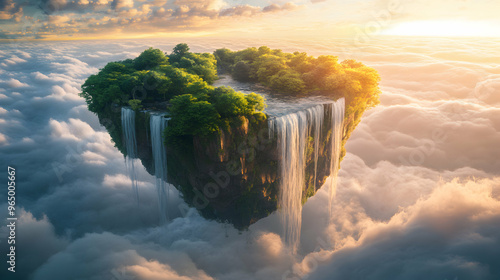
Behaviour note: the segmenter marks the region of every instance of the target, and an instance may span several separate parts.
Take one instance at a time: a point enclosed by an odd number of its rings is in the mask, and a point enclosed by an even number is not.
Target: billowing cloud
[[[188,263],[189,259],[183,254],[176,255],[163,252],[162,261],[170,260],[171,265],[163,264],[151,259],[160,256],[159,247],[153,245],[144,247],[135,245],[125,238],[108,233],[101,234],[90,234],[74,242],[64,251],[54,256],[42,267],[35,274],[33,279],[48,279],[53,277],[60,278],[71,278],[75,275],[79,275],[84,278],[109,279],[121,275],[132,277],[138,277],[138,279],[176,279],[180,280],[189,279],[197,279],[204,280],[213,279],[201,271],[197,271],[195,265]],[[172,267],[174,264],[183,275],[179,275]],[[102,249],[99,250],[87,250],[96,246]]]
[[[331,256],[311,255],[310,259],[320,259],[325,262],[311,275],[310,279],[342,278],[377,279],[420,279],[429,277],[443,279],[495,279],[498,275],[499,260],[495,256],[496,247],[500,246],[500,237],[497,233],[500,219],[500,201],[498,195],[500,182],[497,178],[495,181],[470,181],[463,183],[455,181],[439,186],[426,198],[418,200],[415,204],[403,209],[388,221],[382,223],[370,220],[366,217],[360,219],[352,226],[360,226],[364,228],[358,240],[342,241],[345,245],[331,253]],[[300,267],[307,269],[307,260]],[[346,211],[339,207],[337,211]],[[347,209],[353,207],[351,202]]]
[[[480,40],[472,44],[465,41],[431,41],[419,39],[398,42],[375,39],[360,45],[353,39],[312,42],[280,41],[258,42],[285,51],[306,51],[314,55],[333,54],[360,60],[378,69],[382,77],[381,105],[367,112],[347,145],[347,155],[342,162],[332,224],[328,220],[328,197],[325,186],[304,205],[301,243],[298,256],[291,256],[282,239],[280,221],[276,212],[240,233],[230,225],[204,219],[193,209],[189,209],[175,189],[170,187],[169,222],[159,227],[155,179],[136,162],[140,192],[137,201],[133,195],[123,156],[114,146],[108,133],[77,95],[83,81],[104,66],[106,62],[132,58],[150,45],[169,52],[176,43],[170,39],[124,41],[66,42],[38,42],[19,45],[17,52],[10,52],[9,46],[0,46],[1,80],[0,117],[0,155],[3,162],[17,167],[18,200],[24,210],[19,212],[18,241],[26,246],[19,249],[19,265],[24,267],[21,277],[37,279],[118,279],[127,277],[138,279],[298,279],[302,278],[419,279],[435,277],[441,279],[497,279],[500,275],[498,259],[500,212],[500,180],[498,172],[500,117],[498,98],[498,67],[490,66],[497,61],[489,55],[497,49]],[[235,50],[256,44],[254,39],[224,41],[207,37],[202,39],[184,39],[195,52],[209,52],[224,46]],[[239,10],[219,3],[199,9],[227,11],[228,15],[241,16],[251,13],[263,13],[261,7],[245,6]],[[158,1],[166,14],[175,10],[174,6]],[[0,193],[0,201],[6,201],[5,193]],[[467,53],[455,51],[467,48]]]
[[[38,38],[77,37],[107,34],[111,33],[115,36],[130,34],[135,30],[148,33],[167,32],[178,32],[189,28],[197,32],[218,30],[222,27],[234,25],[240,17],[246,17],[250,20],[257,20],[262,21],[266,14],[284,13],[296,10],[301,6],[291,2],[287,2],[279,4],[257,5],[250,3],[232,3],[220,0],[181,0],[171,1],[151,0],[137,1],[129,0],[95,1],[44,0],[37,4],[31,3],[30,15],[24,18],[20,24],[10,24],[5,36],[13,38]]]
[[[8,143],[7,138],[4,134],[0,133],[0,145],[4,145]]]
[[[272,13],[282,11],[290,10],[294,10],[298,8],[298,7],[296,4],[288,2],[280,6],[281,5],[276,4],[272,4],[263,8],[262,11],[264,12],[268,12]]]
[[[11,78],[7,80],[0,80],[0,84],[2,84],[6,87],[11,88],[28,87],[28,84],[20,82],[19,80],[12,78]]]
[[[118,9],[126,8],[130,8],[134,7],[134,1],[132,0],[113,0],[112,4],[111,5],[113,8]]]
[[[184,0],[169,1],[163,0],[78,0],[74,1],[62,0],[32,0],[19,5],[10,0],[4,0],[0,8],[0,19],[7,23],[0,34],[3,39],[45,39],[62,38],[111,37],[154,36],[160,33],[174,33],[185,32],[191,35],[200,35],[210,32],[226,36],[235,32],[251,32],[257,34],[264,32],[267,36],[282,35],[284,31],[321,38],[331,34],[355,36],[366,32],[371,37],[398,28],[408,23],[433,21],[426,28],[439,25],[439,20],[447,20],[452,23],[458,22],[455,32],[466,31],[477,35],[492,36],[500,35],[493,26],[499,25],[495,11],[500,8],[500,4],[488,0],[474,1],[461,1],[458,6],[455,1],[418,1],[414,2],[402,1],[372,0],[357,3],[314,0],[284,1],[258,1]],[[241,23],[241,17],[246,17],[245,24]],[[290,15],[294,20],[290,21]]]
[[[24,264],[24,269],[17,269],[15,273],[17,277],[26,279],[31,272],[35,270],[49,259],[54,254],[64,249],[69,243],[65,237],[57,236],[52,225],[46,216],[39,219],[34,218],[32,214],[21,208],[17,210],[18,218],[16,225],[18,229],[20,228],[23,230],[17,230],[16,239],[16,261]],[[7,241],[4,237],[8,236],[9,230],[5,224],[0,229],[2,236],[0,247],[3,251],[8,252],[7,248],[9,248]],[[7,207],[6,203],[1,207]]]
[[[0,2],[0,20],[12,20],[10,19],[17,21],[18,23],[23,15],[23,9],[21,5],[17,4],[12,0],[3,0],[1,1]]]

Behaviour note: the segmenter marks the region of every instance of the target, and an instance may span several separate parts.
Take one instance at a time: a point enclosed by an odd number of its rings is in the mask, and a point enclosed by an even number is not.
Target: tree
[[[177,56],[182,57],[188,53],[190,49],[188,45],[185,43],[180,43],[175,46],[172,53]]]
[[[252,92],[246,95],[245,96],[245,97],[247,101],[248,107],[247,111],[251,113],[255,112],[256,111],[263,111],[267,106],[265,102],[265,100],[263,96]]]
[[[129,75],[127,74],[123,74],[129,72],[128,68],[124,66],[119,62],[113,62],[107,64],[98,74],[92,75],[86,80],[82,86],[82,92],[79,94],[85,99],[90,111],[97,112],[102,110],[113,103],[123,106],[123,102],[127,102],[129,95],[121,89],[120,84],[122,82],[121,77]]]
[[[248,103],[243,93],[234,91],[233,89],[226,87],[219,87],[214,95],[214,101],[215,107],[222,118],[230,118],[242,115],[248,114]]]
[[[167,130],[167,136],[170,137],[202,135],[205,136],[218,131],[219,130],[218,126],[220,121],[220,117],[213,105],[206,101],[200,101],[195,97],[190,94],[185,94],[174,97],[171,101],[170,113],[172,119]]]
[[[260,83],[268,84],[271,77],[287,67],[286,64],[286,59],[282,57],[268,54],[265,54],[256,59],[253,64],[254,68],[258,70],[254,73],[251,73],[250,76],[256,78]]]
[[[280,71],[269,79],[269,86],[276,91],[280,91],[288,93],[297,93],[302,92],[305,88],[305,82],[301,78],[299,73],[289,68]]]
[[[251,69],[248,63],[244,61],[240,61],[234,65],[232,75],[235,80],[243,82],[248,82],[252,80],[250,77],[251,71]]]
[[[180,60],[188,54],[189,54],[189,48],[187,44],[183,43],[179,44],[177,44],[173,49],[172,53],[167,57],[169,57],[169,61],[173,64],[180,62]]]
[[[289,67],[302,74],[311,71],[314,67],[314,60],[315,60],[312,56],[308,56],[307,53],[303,52],[294,52],[287,64]]]
[[[134,61],[134,68],[138,70],[142,70],[151,69],[157,66],[162,65],[168,65],[168,59],[162,51],[158,49],[153,49],[151,46],[150,48],[141,53]]]
[[[186,70],[172,66],[168,66],[160,69],[160,71],[164,73],[166,77],[168,77],[171,82],[169,87],[167,96],[171,98],[172,97],[177,95],[181,95],[187,93],[188,85],[195,83],[201,83],[208,87],[208,84],[204,81],[198,75],[188,73]]]
[[[257,48],[253,47],[236,52],[234,55],[235,58],[234,59],[235,63],[238,63],[240,61],[245,61],[251,63],[260,56],[259,55]]]
[[[217,73],[217,62],[214,56],[211,54],[206,53],[202,54],[196,54],[192,53],[188,56],[196,63],[189,68],[187,68],[188,72],[195,74],[201,77],[205,81],[209,84],[211,84],[218,78]]]
[[[227,72],[231,72],[233,64],[234,64],[234,52],[226,48],[221,48],[223,49],[218,49],[214,51],[213,55],[217,62],[217,66],[218,70],[222,73]]]
[[[128,104],[131,106],[132,110],[137,111],[141,109],[142,109],[143,106],[141,104],[141,100],[136,99],[132,99],[128,101]]]

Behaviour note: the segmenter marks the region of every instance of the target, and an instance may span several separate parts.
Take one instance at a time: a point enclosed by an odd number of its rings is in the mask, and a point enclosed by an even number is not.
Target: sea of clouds
[[[293,41],[268,41],[257,44],[253,40],[205,39],[39,42],[0,45],[0,158],[4,171],[10,165],[16,168],[18,214],[17,243],[17,271],[13,276],[3,264],[0,273],[6,279],[309,279],[500,279],[500,87],[500,59],[494,55],[500,45],[500,41],[488,40],[409,39],[402,38],[372,39],[366,44],[357,44],[351,40]],[[381,105],[368,111],[347,144],[347,154],[342,163],[334,209],[333,223],[328,223],[328,194],[321,190],[304,205],[301,241],[298,255],[292,257],[280,237],[281,229],[276,213],[252,225],[247,231],[239,232],[229,225],[203,219],[194,209],[188,210],[175,190],[171,189],[171,222],[159,227],[153,177],[140,167],[138,173],[140,200],[134,200],[123,156],[114,146],[108,133],[78,94],[84,80],[108,62],[135,57],[149,45],[169,52],[179,42],[188,42],[193,51],[212,51],[223,46],[235,50],[264,44],[287,51],[305,51],[312,55],[331,54],[357,59],[378,70],[381,75]],[[7,190],[0,192],[0,216],[4,222],[7,215]],[[8,231],[5,222],[0,229],[0,250],[7,253],[6,238]]]

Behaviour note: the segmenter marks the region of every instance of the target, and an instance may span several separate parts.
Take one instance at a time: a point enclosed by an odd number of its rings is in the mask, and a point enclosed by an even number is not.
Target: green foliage
[[[212,54],[191,54],[187,46],[180,44],[174,50],[173,54],[181,59],[175,60],[174,65],[169,65],[169,58],[161,50],[150,48],[141,53],[137,58],[109,63],[96,74],[89,77],[82,86],[81,96],[85,98],[90,110],[94,112],[101,111],[108,106],[115,104],[120,106],[128,105],[128,100],[133,99],[141,100],[143,104],[148,103],[166,102],[176,95],[192,94],[198,97],[208,94],[213,88],[208,83],[216,80],[216,61]]]
[[[229,70],[235,80],[246,82],[255,81],[267,86],[278,92],[296,95],[321,94],[337,99],[343,97],[346,101],[346,126],[344,130],[344,142],[359,122],[364,111],[379,104],[379,96],[380,92],[379,85],[380,77],[376,70],[354,60],[346,60],[339,63],[338,57],[330,55],[323,55],[316,58],[303,52],[284,53],[280,50],[274,50],[262,45],[259,49],[253,47],[234,52],[226,49],[219,49],[214,52],[215,57],[220,65]]]
[[[301,78],[300,74],[292,69],[288,68],[280,71],[276,74],[270,77],[268,85],[274,90],[292,93],[298,93],[302,92],[305,88],[305,82]]]
[[[185,94],[172,98],[171,103],[170,112],[172,120],[169,122],[169,126],[167,130],[167,137],[184,136],[190,136],[199,135],[206,136],[212,133],[219,131],[219,126],[220,116],[214,106],[214,105],[206,101],[201,101],[190,94]]]
[[[186,94],[189,86],[193,84],[201,84],[201,87],[210,87],[207,83],[203,81],[203,79],[196,75],[188,73],[184,69],[178,68],[174,66],[168,66],[160,68],[160,69],[171,82],[171,83],[167,91],[167,100],[177,95]]]
[[[172,53],[177,56],[181,57],[188,53],[190,48],[189,47],[186,43],[180,43],[175,46]]]
[[[143,106],[141,104],[141,100],[136,99],[132,99],[128,101],[128,104],[131,106],[132,110],[137,111],[141,109],[142,109]]]
[[[224,48],[222,49],[217,49],[214,53],[214,57],[215,57],[217,61],[217,65],[219,72],[223,73],[232,71],[232,67],[235,62],[234,61],[234,56],[232,51],[228,49]]]
[[[246,109],[250,112],[259,111],[263,111],[267,106],[265,102],[265,100],[263,96],[258,94],[252,93],[250,93],[246,95],[245,96],[247,103],[248,109]]]
[[[175,137],[182,137],[199,135],[206,136],[219,131],[221,128],[233,125],[241,125],[245,117],[250,118],[255,122],[264,122],[267,116],[261,112],[266,106],[265,101],[263,97],[254,93],[246,94],[234,91],[232,88],[225,87],[212,88],[203,92],[196,91],[196,94],[186,94],[174,97],[170,102],[171,104],[169,111],[172,119],[167,130],[167,141],[175,142]]]
[[[265,121],[265,115],[261,112],[265,107],[265,102],[262,96],[253,93],[246,95],[226,87],[215,88],[210,85],[217,77],[216,60],[214,55],[207,53],[191,53],[187,44],[178,44],[170,55],[166,56],[161,50],[150,48],[141,53],[137,58],[109,63],[96,74],[89,77],[82,86],[81,96],[85,98],[90,111],[99,113],[108,109],[113,105],[124,106],[129,105],[135,110],[141,110],[147,103],[170,102],[171,121],[167,133],[169,137],[187,137],[197,135],[205,136],[219,131],[220,127],[238,123],[243,119],[252,117],[252,121]],[[223,57],[228,64],[234,61],[233,53],[228,50],[222,50],[218,52],[218,57]]]
[[[162,51],[158,49],[153,49],[151,46],[150,48],[141,53],[135,60],[134,58],[134,68],[138,70],[140,70],[151,69],[160,65],[167,65],[168,63],[168,59]]]
[[[211,84],[218,78],[217,73],[217,61],[214,55],[207,53],[195,53],[189,52],[189,48],[187,44],[183,43],[184,44],[179,44],[174,47],[173,52],[169,56],[169,60],[173,66],[183,69],[188,73],[197,75],[209,84]]]
[[[247,114],[248,107],[248,103],[243,93],[237,92],[227,87],[219,87],[215,92],[214,98],[215,104],[217,110],[223,118],[230,118],[238,116]]]
[[[274,75],[283,70],[287,68],[286,59],[282,57],[270,54],[265,54],[258,57],[253,63],[254,69],[257,70],[249,75],[254,78],[255,78],[260,82],[266,85],[269,85],[269,79]]]
[[[284,53],[280,50],[274,50],[262,45],[259,49],[253,47],[234,52],[226,49],[218,49],[214,53],[218,63],[231,70],[234,79],[240,81],[256,81],[265,85],[276,91],[294,94],[300,93],[304,94],[321,92],[334,98],[345,97],[347,102],[348,106],[360,106],[360,110],[364,110],[378,104],[380,90],[378,85],[380,78],[376,71],[355,60],[345,60],[339,64],[338,57],[330,55],[323,55],[316,58],[308,55],[304,52]]]
[[[243,82],[247,82],[252,81],[251,74],[251,68],[249,64],[247,62],[243,61],[238,61],[232,68],[232,75],[235,80]]]
[[[235,63],[239,62],[240,61],[245,61],[251,63],[253,63],[259,56],[260,55],[258,49],[254,47],[250,48],[248,48],[234,53],[234,59]]]
[[[107,106],[109,106],[114,103],[117,104],[122,104],[128,100],[128,94],[122,91],[121,85],[124,81],[120,80],[121,77],[126,76],[131,72],[125,65],[120,65],[120,63],[111,63],[102,69],[100,73],[96,75],[92,75],[86,80],[82,86],[82,92],[80,95],[85,98],[90,111],[96,112],[102,110]]]

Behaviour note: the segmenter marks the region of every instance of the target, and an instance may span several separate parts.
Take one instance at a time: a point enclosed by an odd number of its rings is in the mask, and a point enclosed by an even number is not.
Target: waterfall
[[[302,111],[295,113],[286,115],[273,120],[273,126],[277,133],[278,137],[278,147],[280,155],[280,189],[279,202],[281,210],[280,215],[284,229],[284,239],[294,254],[297,249],[300,237],[302,204],[302,194],[305,176],[305,152],[306,142],[308,135],[308,129],[307,114]]]
[[[332,139],[330,170],[330,174],[329,181],[330,179],[329,190],[329,212],[330,220],[332,219],[332,215],[333,201],[336,194],[337,182],[338,174],[340,163],[340,154],[342,146],[343,129],[345,110],[345,99],[341,98],[336,102],[332,104],[331,116],[332,118]]]
[[[156,180],[156,184],[160,217],[160,224],[165,223],[168,217],[167,212],[168,190],[166,185],[167,173],[166,169],[167,165],[166,148],[163,139],[163,133],[168,124],[168,119],[164,117],[164,115],[152,115],[150,117],[150,121],[151,143],[155,174]]]
[[[134,166],[134,159],[137,153],[137,148],[135,124],[135,111],[129,108],[121,107],[121,117],[123,138],[127,156],[125,157],[125,161],[127,172],[132,183],[132,190],[135,198],[138,202],[138,191],[135,167]]]
[[[324,107],[323,105],[319,105],[314,107],[307,110],[308,114],[308,116],[312,121],[312,126],[314,129],[314,141],[315,139],[314,148],[314,167],[315,171],[314,178],[314,186],[316,189],[317,171],[317,165],[319,153],[319,142],[321,134],[321,132],[324,120]],[[311,131],[308,132],[311,134]]]
[[[321,133],[325,120],[325,106],[329,107],[331,113],[332,127],[332,144],[331,164],[330,168],[331,174],[330,178],[335,178],[331,179],[330,204],[331,206],[334,195],[334,184],[338,172],[339,160],[343,126],[344,110],[344,99],[340,99],[336,102],[323,105],[318,105],[307,110],[269,119],[269,134],[271,139],[277,133],[277,143],[280,156],[279,165],[279,170],[280,178],[279,185],[280,189],[279,196],[280,217],[283,227],[283,238],[293,254],[297,252],[300,240],[301,227],[302,221],[302,198],[305,187],[306,147],[309,136],[314,136],[314,166],[315,170],[314,177],[316,183],[317,169]]]

